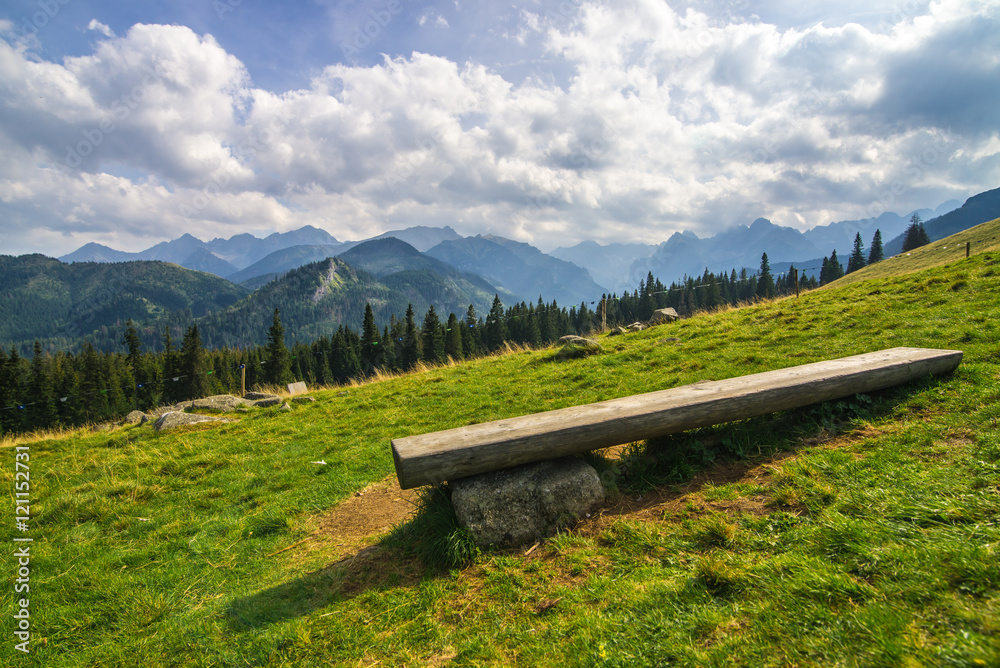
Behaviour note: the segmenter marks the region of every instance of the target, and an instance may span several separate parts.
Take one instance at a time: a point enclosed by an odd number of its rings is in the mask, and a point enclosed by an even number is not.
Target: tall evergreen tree
[[[467,310],[462,326],[462,340],[463,350],[466,355],[470,357],[477,355],[480,349],[479,330],[479,323],[477,314],[474,305],[470,304]]]
[[[82,379],[81,387],[82,395],[81,400],[85,406],[84,417],[88,422],[99,422],[109,418],[107,390],[108,378],[100,356],[90,342],[85,342],[82,353]]]
[[[834,249],[831,254],[828,265],[828,282],[834,281],[844,276],[845,274],[844,269],[837,256],[836,248]]]
[[[179,383],[181,374],[178,353],[174,348],[169,325],[164,328],[162,341],[164,348],[162,355],[163,360],[162,364],[163,374],[161,388],[161,402],[171,404],[181,400],[183,389]]]
[[[903,242],[902,252],[906,252],[930,243],[930,238],[924,227],[923,222],[919,214],[914,213],[910,219],[911,224],[906,230]]]
[[[873,237],[868,257],[867,264],[871,265],[884,259],[884,251],[882,238],[880,229],[877,229]]]
[[[187,329],[183,338],[180,357],[181,361],[181,370],[184,377],[182,384],[185,389],[186,398],[195,399],[205,396],[209,386],[207,356],[201,340],[200,332],[197,324],[193,324]]]
[[[862,268],[866,265],[864,250],[860,232],[857,232],[854,242],[853,250],[848,262],[846,273],[849,274]]]
[[[423,351],[423,359],[428,362],[435,363],[443,360],[445,347],[442,333],[441,323],[432,304],[425,315],[421,332]]]
[[[462,327],[460,322],[454,313],[450,313],[447,323],[445,339],[445,355],[455,360],[460,360],[464,358],[462,331]]]
[[[490,310],[487,316],[485,324],[484,343],[489,351],[495,351],[502,347],[508,336],[508,332],[505,315],[502,303],[498,295],[496,295]]]
[[[142,350],[141,352],[142,344],[136,326],[132,319],[128,319],[123,337],[122,344],[126,346],[127,350],[127,356],[126,358],[132,374],[133,390],[131,394],[134,407],[138,409],[138,387],[140,383],[139,376],[141,364]]]
[[[415,314],[412,304],[408,304],[405,319],[402,364],[402,369],[407,370],[413,368],[420,359],[422,355],[422,344],[420,334],[417,329],[415,322]]]
[[[276,306],[273,313],[272,324],[268,333],[268,342],[266,348],[266,361],[264,377],[264,382],[277,385],[287,384],[292,379],[290,354],[286,345],[284,337],[284,328],[281,322],[279,310]]]
[[[377,326],[375,325],[373,311],[370,303],[366,303],[363,325],[361,344],[361,361],[365,368],[366,372],[370,372],[377,368],[382,366],[382,357],[381,342]]]
[[[40,341],[36,339],[33,345],[33,355],[31,365],[31,382],[29,400],[33,405],[28,422],[31,428],[38,429],[50,427],[55,423],[56,411],[51,365],[42,351]]]
[[[765,251],[762,256],[755,294],[758,298],[773,298],[776,293],[774,279],[769,264],[768,258]]]

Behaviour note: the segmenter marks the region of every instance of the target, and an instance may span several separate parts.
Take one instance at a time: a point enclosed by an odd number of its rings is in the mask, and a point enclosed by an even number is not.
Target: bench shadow
[[[315,571],[251,595],[235,599],[226,606],[224,613],[227,626],[234,632],[249,631],[307,615],[338,602],[349,600],[367,591],[414,586],[428,575],[428,570],[417,558],[404,555],[398,548],[387,546],[383,540]]]

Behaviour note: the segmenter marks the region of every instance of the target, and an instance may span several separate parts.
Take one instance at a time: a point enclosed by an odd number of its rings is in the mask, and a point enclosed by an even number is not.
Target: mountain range
[[[400,318],[410,303],[420,316],[432,305],[442,314],[463,314],[470,304],[483,315],[497,294],[506,305],[538,299],[567,306],[596,301],[603,293],[632,291],[650,272],[664,282],[743,267],[756,272],[762,253],[767,252],[774,272],[784,271],[790,263],[813,274],[834,248],[845,262],[858,233],[867,247],[876,229],[881,231],[887,256],[898,252],[912,213],[922,216],[932,241],[1000,216],[999,188],[972,197],[959,207],[956,201],[902,215],[887,213],[877,218],[833,223],[803,232],[775,225],[763,217],[704,239],[690,232],[677,233],[661,244],[600,244],[590,241],[545,253],[531,245],[491,235],[463,237],[449,227],[415,227],[388,232],[364,241],[341,241],[324,231],[310,226],[260,239],[249,234],[204,242],[188,234],[134,254],[91,243],[57,260],[39,255],[0,258],[0,344],[15,344],[25,351],[35,337],[47,341],[50,349],[73,346],[83,335],[106,348],[119,346],[124,319],[144,322],[143,335],[154,345],[167,324],[177,332],[191,322],[200,322],[207,346],[261,344],[274,307],[280,307],[289,329],[305,337],[333,331],[342,324],[358,330],[366,303],[371,303],[381,325],[393,314]]]
[[[545,253],[528,244],[490,235],[462,237],[453,228],[420,226],[386,232],[365,241],[340,241],[325,231],[309,226],[259,239],[248,234],[203,242],[188,234],[137,253],[128,253],[91,243],[59,259],[65,262],[116,262],[134,260],[161,260],[219,276],[253,290],[300,266],[345,253],[367,241],[395,238],[459,271],[478,275],[494,285],[498,293],[515,300],[553,299],[568,304],[594,300],[604,293],[630,291],[650,273],[665,281],[736,268],[756,269],[765,251],[771,262],[783,266],[794,263],[811,274],[818,272],[822,259],[836,250],[840,257],[846,257],[853,247],[855,235],[860,233],[865,246],[870,244],[876,230],[880,230],[888,254],[899,251],[891,240],[904,232],[914,213],[929,222],[961,208],[959,200],[950,200],[933,209],[920,209],[904,215],[887,212],[876,218],[835,222],[802,232],[758,218],[749,225],[739,225],[704,239],[689,231],[679,232],[660,244],[599,244],[591,240]],[[992,200],[987,192],[970,199],[966,206],[979,206],[978,216],[987,220]]]

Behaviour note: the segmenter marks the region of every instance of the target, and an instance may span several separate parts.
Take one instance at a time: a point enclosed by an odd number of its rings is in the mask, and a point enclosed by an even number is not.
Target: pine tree
[[[867,262],[870,265],[878,262],[884,259],[884,249],[880,229],[877,229],[872,240]]]
[[[486,347],[489,351],[493,351],[497,350],[503,346],[508,337],[508,332],[505,320],[506,319],[502,303],[496,294],[490,311],[486,318],[484,338]]]
[[[473,304],[470,304],[462,324],[462,340],[463,350],[466,356],[472,357],[478,354],[480,349],[480,340],[478,315]]]
[[[445,355],[454,360],[460,360],[464,358],[462,331],[462,327],[460,322],[454,313],[450,313],[447,323],[447,329],[445,339]]]
[[[33,346],[33,355],[31,365],[31,380],[29,400],[33,404],[30,416],[29,424],[35,429],[52,427],[56,419],[56,412],[53,383],[50,362],[42,352],[40,341],[36,339]]]
[[[423,352],[423,359],[428,362],[435,363],[443,360],[445,347],[440,321],[432,304],[424,317],[421,333]]]
[[[923,222],[919,214],[914,213],[910,219],[911,224],[906,230],[903,242],[902,252],[906,252],[930,243],[930,238],[924,227]]]
[[[138,408],[138,387],[140,383],[139,376],[141,361],[141,349],[142,345],[135,324],[131,318],[126,322],[126,329],[121,343],[127,347],[127,360],[132,373],[133,388],[132,395],[133,403],[134,407]]]
[[[162,342],[164,347],[162,367],[161,396],[162,403],[171,404],[181,400],[182,389],[179,384],[180,375],[178,355],[173,346],[169,325],[164,328]]]
[[[196,399],[206,395],[209,384],[207,373],[208,369],[206,352],[203,346],[198,325],[193,323],[187,330],[183,338],[180,357],[181,361],[181,371],[184,377],[182,384],[185,389],[185,394],[188,399]]]
[[[275,307],[273,314],[272,324],[269,330],[266,351],[266,361],[264,377],[264,382],[275,385],[286,385],[292,378],[290,354],[286,346],[284,338],[284,328],[281,322],[279,309]]]
[[[109,413],[108,409],[107,388],[108,378],[99,355],[90,342],[86,342],[81,353],[81,362],[82,366],[81,399],[85,406],[84,417],[88,422],[98,422],[107,418]]]
[[[762,255],[760,268],[755,293],[758,298],[773,298],[776,294],[774,279],[771,272],[767,255],[765,251]]]
[[[375,368],[382,366],[382,347],[378,330],[375,324],[374,319],[373,311],[370,303],[366,303],[363,325],[361,344],[361,360],[366,373],[371,373]]]
[[[420,359],[422,355],[422,350],[421,339],[415,323],[415,314],[412,304],[409,304],[406,313],[405,319],[403,349],[402,364],[403,369],[407,370],[413,368]]]
[[[829,259],[828,268],[828,282],[834,281],[844,276],[845,274],[843,267],[838,258],[837,255],[836,249],[834,249]]]
[[[379,348],[381,349],[381,366],[386,369],[393,369],[397,368],[396,352],[396,348],[393,344],[392,331],[391,327],[395,319],[393,314],[390,323],[392,324],[384,326]]]
[[[861,238],[860,232],[858,232],[854,241],[854,245],[853,250],[848,262],[848,266],[846,272],[849,274],[862,268],[866,265],[862,239]]]

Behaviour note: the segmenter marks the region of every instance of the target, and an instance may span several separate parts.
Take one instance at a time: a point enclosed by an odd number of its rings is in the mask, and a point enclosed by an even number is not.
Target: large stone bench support
[[[957,368],[962,358],[962,351],[909,348],[896,348],[718,381],[705,381],[685,386],[596,403],[396,439],[391,442],[397,476],[402,489],[454,480],[482,473],[702,427],[884,389],[932,375],[947,374]]]

